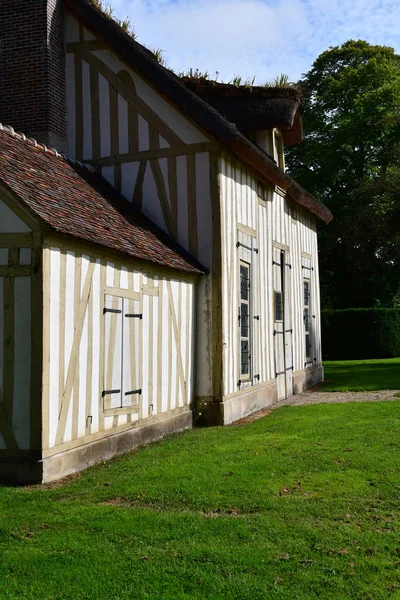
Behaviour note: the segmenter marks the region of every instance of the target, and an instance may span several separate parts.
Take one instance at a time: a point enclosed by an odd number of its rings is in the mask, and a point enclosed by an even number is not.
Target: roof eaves
[[[20,133],[15,132],[13,128],[0,124],[0,133],[4,138],[1,145],[2,153],[7,159],[1,163],[2,170],[10,171],[10,181],[6,180],[4,172],[0,180],[0,187],[12,203],[20,207],[32,223],[32,227],[43,234],[54,233],[60,234],[108,249],[138,261],[171,271],[178,271],[197,276],[208,273],[207,269],[193,257],[173,239],[143,214],[139,212],[121,196],[119,192],[91,167],[74,160],[69,159],[55,151]],[[87,189],[94,192],[114,211],[119,213],[127,227],[132,226],[150,237],[159,249],[150,258],[147,254],[141,255],[131,247],[132,237],[121,234],[122,244],[103,243],[86,231],[75,228],[65,227],[65,223],[54,218],[54,213],[49,211],[48,206],[37,202],[36,194],[31,187],[26,187],[26,178],[20,179],[19,172],[13,161],[14,171],[7,168],[7,162],[21,154],[21,164],[32,164],[32,157],[29,152],[38,154],[52,163],[51,169],[56,173],[59,165],[72,169],[80,179],[81,184],[86,184]],[[37,174],[42,167],[33,162],[35,168],[30,170]],[[163,260],[163,249],[169,251],[169,260]],[[64,191],[60,199],[66,203]],[[67,179],[71,171],[66,171]]]
[[[88,184],[99,192],[102,196],[107,198],[112,204],[114,208],[124,216],[127,220],[146,227],[148,230],[157,235],[158,239],[183,258],[194,270],[198,274],[208,274],[208,269],[197,260],[185,249],[152,221],[143,213],[136,210],[132,204],[126,201],[112,185],[99,174],[91,170],[87,170],[85,165],[73,162],[72,165],[78,174],[86,180]]]
[[[170,266],[158,263],[118,249],[114,248],[102,243],[101,240],[90,240],[85,237],[81,237],[77,234],[66,233],[56,228],[45,224],[43,228],[43,234],[51,239],[56,239],[63,240],[66,245],[72,239],[83,247],[88,249],[93,248],[97,253],[107,257],[108,261],[113,257],[118,258],[122,263],[128,261],[140,267],[145,271],[149,269],[153,271],[160,271],[177,275],[180,274],[180,277],[190,277],[196,279],[209,273],[208,269],[198,263],[193,269],[187,269]],[[193,258],[191,263],[195,264]]]

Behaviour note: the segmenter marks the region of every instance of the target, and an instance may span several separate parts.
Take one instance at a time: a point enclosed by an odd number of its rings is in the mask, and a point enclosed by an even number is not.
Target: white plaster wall
[[[5,343],[5,319],[9,318],[7,314],[4,298],[4,277],[0,277],[0,403],[3,399],[5,376],[11,377],[13,381],[12,429],[18,449],[26,450],[30,449],[30,391],[31,369],[31,280],[29,276],[13,277],[13,292],[10,302],[12,303],[14,316],[13,323],[13,373],[5,373],[5,353],[9,352]],[[6,449],[4,438],[0,433],[0,449]]]
[[[0,198],[0,248],[1,246],[1,233],[27,233],[31,231],[31,230],[22,219],[20,219]]]
[[[211,275],[201,277],[197,285],[197,316],[196,339],[196,396],[209,398],[212,394],[212,363],[213,349],[212,326],[212,284]]]
[[[79,41],[79,23],[70,13],[66,12],[65,15],[65,36],[66,42],[74,43]]]
[[[11,377],[13,388],[12,414],[11,425],[18,449],[27,450],[30,446],[30,389],[31,367],[31,276],[17,276],[10,278],[12,285],[12,295],[5,303],[4,296],[4,285],[5,277],[0,276],[0,403],[3,399],[5,376]],[[9,258],[9,249],[2,246],[2,234],[19,233],[28,233],[32,231],[22,219],[14,212],[0,199],[0,266],[7,266]],[[5,343],[5,321],[13,313],[13,354],[12,359],[13,373],[5,372],[5,352],[9,351]],[[19,249],[19,265],[28,266],[31,262],[31,253],[30,248]],[[0,433],[0,450],[6,448],[4,437]]]
[[[19,449],[29,449],[30,445],[30,400],[31,392],[30,388],[31,374],[31,278],[27,276],[25,277],[16,277],[14,283],[14,338],[15,342],[14,353],[14,379],[13,426],[13,430]]]
[[[172,142],[164,128],[169,128],[177,138],[174,143],[182,154],[168,158],[159,157],[158,163],[169,205],[172,211],[171,191],[170,187],[174,177],[172,173],[176,169],[177,201],[177,241],[207,267],[211,267],[211,256],[212,240],[209,154],[203,151],[195,156],[195,201],[188,207],[188,170],[188,160],[185,154],[185,145],[207,142],[208,138],[170,103],[166,100],[133,69],[122,61],[110,50],[93,50],[90,55],[103,63],[103,67],[111,72],[110,79],[122,71],[129,74],[132,79],[132,95],[136,89],[138,107],[133,99],[131,108],[132,118],[136,124],[136,109],[138,108],[137,120],[138,139],[136,151],[147,152],[150,148],[150,125],[156,132],[155,144],[162,148],[169,148]],[[82,59],[71,52],[67,54],[68,149],[71,158],[76,158],[77,124],[76,114],[81,107],[83,122],[82,140],[83,144],[83,157],[77,157],[84,161],[93,159],[92,105],[89,58]],[[99,70],[98,74],[99,90],[100,156],[113,160],[116,155],[129,155],[129,112],[128,103]],[[168,232],[159,196],[160,191],[157,187],[150,163],[148,161],[143,184],[142,211],[160,227]],[[101,173],[108,182],[117,186],[121,183],[121,192],[128,201],[132,201],[139,168],[139,160],[119,166],[107,165],[101,167]],[[68,14],[66,21],[66,43],[79,42],[79,25],[75,18]],[[191,245],[188,223],[197,220],[197,233],[198,247],[196,252]],[[75,68],[82,72],[82,99],[78,98],[75,88],[76,80]],[[117,148],[111,148],[113,127],[117,129]],[[111,110],[111,93],[117,93],[116,112]],[[156,120],[152,123],[152,113],[156,114]],[[84,39],[91,39],[85,30]],[[158,125],[157,119],[161,120],[165,126]],[[172,227],[169,233],[175,237]],[[82,102],[82,107],[77,106],[77,102]],[[189,214],[195,210],[196,215]],[[163,136],[168,137],[168,143]]]
[[[66,53],[66,84],[67,106],[67,114],[68,154],[71,158],[75,158],[76,136],[76,121],[75,117],[76,111],[75,84],[75,74],[74,55]]]
[[[295,372],[304,368],[303,280],[302,257],[304,253],[311,256],[313,268],[311,282],[314,322],[315,355],[317,363],[321,362],[320,337],[320,313],[317,242],[315,217],[300,207],[296,212],[298,218],[293,222],[291,211],[291,203],[278,192],[270,194],[266,202],[260,202],[257,192],[257,182],[250,172],[244,170],[232,159],[226,156],[220,162],[223,267],[222,271],[223,311],[223,348],[224,394],[229,395],[238,392],[239,364],[238,323],[239,291],[238,287],[239,255],[236,245],[240,229],[255,237],[258,248],[256,267],[252,272],[253,279],[252,286],[254,307],[260,317],[258,333],[254,328],[254,336],[259,340],[253,349],[254,367],[260,375],[260,380],[253,383],[265,383],[275,378],[272,263],[272,243],[277,243],[288,249],[288,259],[292,267],[290,271],[291,290],[289,294],[293,332],[293,364]]]
[[[63,441],[71,443],[105,431],[130,427],[139,417],[135,414],[108,415],[103,409],[104,371],[100,371],[102,363],[101,334],[103,324],[103,295],[111,289],[125,290],[127,297],[132,292],[140,294],[143,318],[140,323],[141,330],[140,365],[142,394],[140,399],[142,419],[191,404],[193,394],[194,320],[194,283],[176,279],[172,276],[150,274],[132,267],[129,263],[121,264],[81,254],[73,250],[63,251],[59,247],[51,246],[46,250],[49,254],[49,269],[43,276],[49,278],[50,294],[50,317],[49,330],[50,358],[49,387],[45,393],[49,399],[48,440],[44,440],[46,448],[56,447],[57,432],[63,391],[71,359],[78,307],[76,303],[76,285],[81,295],[90,263],[95,263],[88,305],[85,312],[82,335],[78,348],[79,355],[77,376],[74,382]],[[77,437],[73,433],[73,403],[74,393],[79,399],[77,414]],[[81,275],[77,278],[77,266],[79,260],[81,264]],[[60,367],[62,363],[64,375],[60,383]],[[178,327],[175,331],[172,316],[172,310]],[[65,271],[65,281],[60,280],[60,273]],[[60,364],[62,346],[65,360]],[[65,289],[60,300],[60,289]],[[88,417],[92,427],[87,428]],[[60,264],[65,261],[64,271]]]
[[[210,268],[212,261],[212,243],[211,226],[212,220],[210,196],[210,176],[209,153],[200,153],[195,156],[196,170],[196,206],[198,230],[198,260],[203,264]]]
[[[83,121],[85,125],[83,131],[83,157],[88,160],[93,158],[92,149],[92,130],[91,107],[90,75],[90,68],[88,63],[82,60],[82,87],[83,109]]]
[[[259,148],[272,157],[274,156],[273,139],[273,133],[272,129],[268,129],[270,130],[265,130],[248,134],[248,136]]]
[[[168,102],[156,91],[136,72],[123,62],[110,50],[97,50],[92,53],[107,65],[116,74],[123,70],[128,71],[132,78],[135,84],[138,96],[157,114],[161,117],[168,126],[181,138],[182,142],[190,144],[205,141],[208,139],[177,109]],[[79,41],[79,26],[77,20],[69,14],[67,14],[65,25],[66,43]],[[94,39],[94,36],[84,28],[84,40]],[[74,86],[73,78],[69,75],[67,79],[68,86]],[[119,115],[123,119],[123,110]],[[106,127],[106,123],[102,122],[102,127]],[[89,126],[85,121],[85,128]],[[102,99],[102,93],[100,93],[100,99]],[[103,87],[100,91],[105,91]],[[73,147],[69,146],[71,151]]]
[[[4,303],[3,286],[3,282],[4,278],[0,276],[0,400],[1,402],[3,397],[4,383]],[[3,437],[0,432],[0,450],[6,447]]]
[[[176,161],[177,167],[177,185],[178,207],[177,223],[178,235],[178,241],[185,249],[189,248],[188,212],[187,191],[187,156],[178,156]]]

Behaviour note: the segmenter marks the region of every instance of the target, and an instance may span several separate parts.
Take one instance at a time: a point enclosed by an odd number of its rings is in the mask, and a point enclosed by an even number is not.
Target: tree
[[[287,151],[287,160],[290,174],[329,207],[334,215],[334,222],[320,228],[321,295],[323,306],[338,308],[380,306],[392,306],[400,300],[400,57],[389,47],[373,46],[364,41],[350,41],[339,47],[331,48],[320,55],[298,84],[303,94],[305,140]]]

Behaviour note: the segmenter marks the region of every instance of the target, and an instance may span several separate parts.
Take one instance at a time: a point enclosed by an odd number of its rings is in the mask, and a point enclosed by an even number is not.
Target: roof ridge
[[[64,160],[73,166],[77,165],[82,168],[84,168],[91,172],[95,172],[95,169],[90,165],[69,157],[66,154],[60,153],[54,148],[48,148],[44,143],[38,142],[35,138],[26,136],[23,132],[16,132],[11,125],[3,125],[0,121],[0,131],[3,131],[8,134],[12,137],[28,143],[38,149],[45,153]]]

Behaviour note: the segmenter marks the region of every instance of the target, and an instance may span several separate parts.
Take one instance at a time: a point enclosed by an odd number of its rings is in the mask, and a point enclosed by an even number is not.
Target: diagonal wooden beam
[[[102,75],[106,78],[110,85],[114,87],[128,103],[136,109],[138,113],[152,125],[170,145],[181,145],[184,143],[180,137],[145,103],[140,97],[136,95],[132,89],[100,59],[91,52],[86,50],[80,50],[75,53],[75,57],[82,59],[90,64],[95,66]]]
[[[160,203],[165,224],[168,232],[172,237],[176,238],[176,231],[174,225],[170,206],[168,200],[164,179],[160,166],[157,160],[151,160],[150,162],[151,168],[156,185]]]
[[[160,204],[165,224],[169,233],[172,237],[176,237],[176,229],[174,226],[171,209],[168,199],[166,189],[164,178],[160,165],[157,159],[150,160],[151,168],[156,185]],[[159,150],[159,134],[149,123],[149,140],[150,150]]]
[[[144,178],[147,164],[146,160],[140,162],[138,173],[135,184],[132,200],[133,205],[140,210],[142,209],[142,195]]]
[[[95,266],[95,262],[91,262],[88,267],[79,306],[75,327],[75,331],[67,373],[66,382],[63,395],[60,406],[59,417],[56,439],[56,445],[61,444],[65,433],[65,429],[71,398],[79,356],[79,350],[86,312],[87,311],[88,301],[92,283],[92,279]]]
[[[137,111],[133,108],[131,104],[127,103],[128,105],[128,133],[129,153],[133,153],[138,152],[139,148],[138,117]],[[128,71],[123,70],[118,73],[119,78],[132,93],[136,95],[136,89],[135,84],[131,76]]]
[[[169,304],[169,309],[175,341],[177,351],[178,373],[178,377],[181,387],[182,393],[184,400],[186,397],[186,385],[183,366],[181,351],[180,352],[181,345],[178,326],[177,319],[174,306],[173,299],[171,284],[170,280],[167,280],[167,284]],[[171,363],[172,358],[170,355],[169,359]]]

